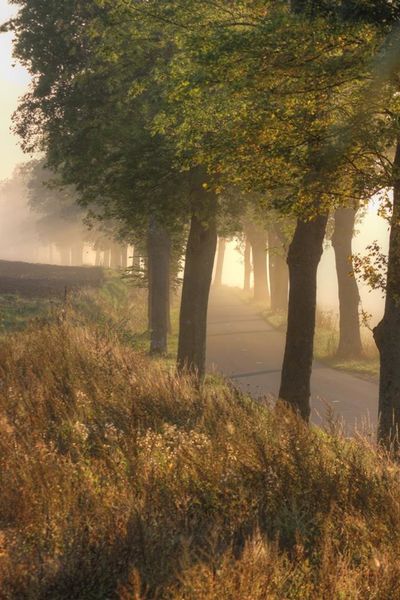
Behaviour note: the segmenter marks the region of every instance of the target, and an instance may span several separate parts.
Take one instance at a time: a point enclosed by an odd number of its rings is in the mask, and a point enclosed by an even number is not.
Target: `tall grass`
[[[253,402],[225,384],[206,383],[201,389],[188,378],[178,378],[167,364],[155,363],[133,350],[117,328],[100,327],[71,308],[69,314],[0,341],[0,599],[127,600],[251,600],[400,599],[400,468],[361,440],[345,440],[317,429],[308,429],[282,407],[276,410]]]
[[[377,347],[374,341],[372,331],[362,323],[361,327],[361,337],[363,349],[363,355],[358,358],[352,359],[345,359],[341,358],[336,355],[339,342],[339,317],[332,311],[323,311],[319,309],[316,316],[315,347],[315,354],[317,359],[327,362],[330,366],[347,371],[376,380],[379,374],[379,355]]]
[[[318,309],[316,315],[316,323],[314,343],[314,354],[316,359],[324,362],[335,368],[346,371],[375,380],[376,380],[379,374],[379,355],[371,330],[367,328],[364,324],[361,327],[361,336],[363,348],[363,355],[356,359],[344,359],[337,357],[337,351],[339,343],[339,317],[332,311],[325,311]],[[287,311],[274,312],[258,306],[261,315],[274,327],[284,333],[287,325]]]
[[[56,308],[61,304],[56,299],[30,298],[25,298],[15,294],[0,294],[0,335],[4,335],[14,331],[19,331],[25,329],[28,323],[34,319],[39,319],[46,318]]]

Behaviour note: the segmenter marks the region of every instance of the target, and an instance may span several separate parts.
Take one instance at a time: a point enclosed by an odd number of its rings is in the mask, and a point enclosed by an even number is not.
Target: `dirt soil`
[[[25,297],[37,297],[62,296],[66,291],[78,289],[86,287],[97,287],[101,285],[104,280],[104,274],[102,269],[98,267],[69,267],[39,264],[33,264],[21,262],[13,262],[0,260],[0,294],[18,294]]]

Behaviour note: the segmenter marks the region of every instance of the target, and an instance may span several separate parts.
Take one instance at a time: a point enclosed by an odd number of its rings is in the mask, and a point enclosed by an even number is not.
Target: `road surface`
[[[208,327],[208,353],[207,360],[208,370],[222,373],[233,381],[237,387],[257,399],[268,396],[276,397],[279,389],[281,368],[284,350],[285,336],[266,322],[258,315],[255,307],[242,301],[238,295],[226,288],[211,292]],[[328,413],[333,413],[343,424],[346,433],[352,433],[356,430],[372,434],[376,428],[377,416],[378,388],[377,384],[328,367],[315,361],[312,379],[312,421],[317,424],[325,423]]]

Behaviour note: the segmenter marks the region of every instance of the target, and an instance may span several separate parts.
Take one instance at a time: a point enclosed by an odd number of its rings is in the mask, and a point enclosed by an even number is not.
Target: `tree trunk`
[[[71,251],[69,247],[64,246],[59,248],[61,263],[64,266],[70,266],[71,264]]]
[[[217,244],[217,235],[215,218],[211,218],[207,226],[197,216],[193,214],[187,247],[180,316],[180,326],[178,352],[178,370],[195,373],[197,377],[202,378],[205,372],[206,352],[207,317],[209,296]]]
[[[269,230],[269,246],[268,250],[269,262],[270,290],[271,296],[271,309],[274,311],[287,311],[288,306],[289,276],[285,249],[283,245],[281,236],[279,234],[275,225],[272,225]]]
[[[171,317],[171,300],[173,292],[171,288],[171,282],[169,282],[168,291],[168,309],[167,313],[168,325],[168,333],[170,336],[173,332],[172,322]]]
[[[124,245],[121,245],[120,250],[120,264],[121,268],[125,270],[126,269],[128,268],[128,246]]]
[[[248,229],[248,234],[252,249],[254,276],[254,298],[257,302],[268,303],[270,299],[267,268],[267,233],[263,228],[252,225]]]
[[[105,269],[106,268],[110,268],[110,267],[111,250],[109,249],[108,249],[104,251],[103,260]]]
[[[246,234],[245,242],[244,257],[244,284],[243,288],[245,292],[250,292],[251,286],[251,274],[252,270],[251,259],[251,246],[248,238]]]
[[[133,252],[132,265],[132,269],[133,275],[137,277],[141,277],[143,273],[142,274],[141,257],[141,253],[140,255],[139,250],[135,245]]]
[[[101,264],[101,254],[100,250],[96,249],[95,252],[95,266],[100,266]]]
[[[335,213],[335,230],[332,238],[332,242],[335,253],[337,277],[338,281],[340,316],[340,336],[337,356],[344,359],[360,358],[362,354],[362,348],[359,313],[360,297],[357,283],[354,274],[352,259],[352,241],[357,210],[353,208],[338,208]]]
[[[84,247],[83,243],[77,242],[72,246],[71,255],[71,259],[72,265],[77,266],[82,266],[83,262],[83,253]]]
[[[398,450],[400,445],[399,440],[400,412],[400,138],[397,145],[394,167],[394,187],[393,210],[389,248],[386,299],[384,317],[374,331],[374,337],[380,353],[379,419],[378,438],[380,442],[387,446]]]
[[[169,321],[169,295],[170,273],[170,253],[171,247],[169,235],[167,231],[153,219],[149,225],[148,236],[148,248],[149,266],[151,285],[149,286],[150,328],[151,341],[150,344],[150,354],[163,354],[167,353],[167,345]]]
[[[327,221],[327,216],[320,215],[311,221],[306,222],[298,220],[293,240],[290,246],[288,257],[290,283],[287,334],[279,398],[285,401],[308,422],[310,414],[310,382],[312,369],[316,311],[317,279],[317,271],[323,250],[323,244]]]
[[[110,265],[111,269],[117,270],[121,268],[121,249],[119,244],[115,242],[111,244],[110,257]]]
[[[226,247],[226,240],[223,238],[219,238],[218,246],[217,259],[215,275],[214,282],[214,287],[221,287],[222,283],[223,270],[225,257]]]
[[[151,256],[149,255],[144,258],[144,268],[145,276],[147,275],[148,299],[148,330],[151,331],[152,327],[152,300],[151,302],[152,294],[152,265]]]

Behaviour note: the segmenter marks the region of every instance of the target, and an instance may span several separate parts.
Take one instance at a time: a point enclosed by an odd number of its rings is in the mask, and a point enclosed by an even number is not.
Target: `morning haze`
[[[0,40],[0,597],[7,600],[400,600],[400,0],[290,0],[120,0],[0,0],[0,24],[12,19]]]

